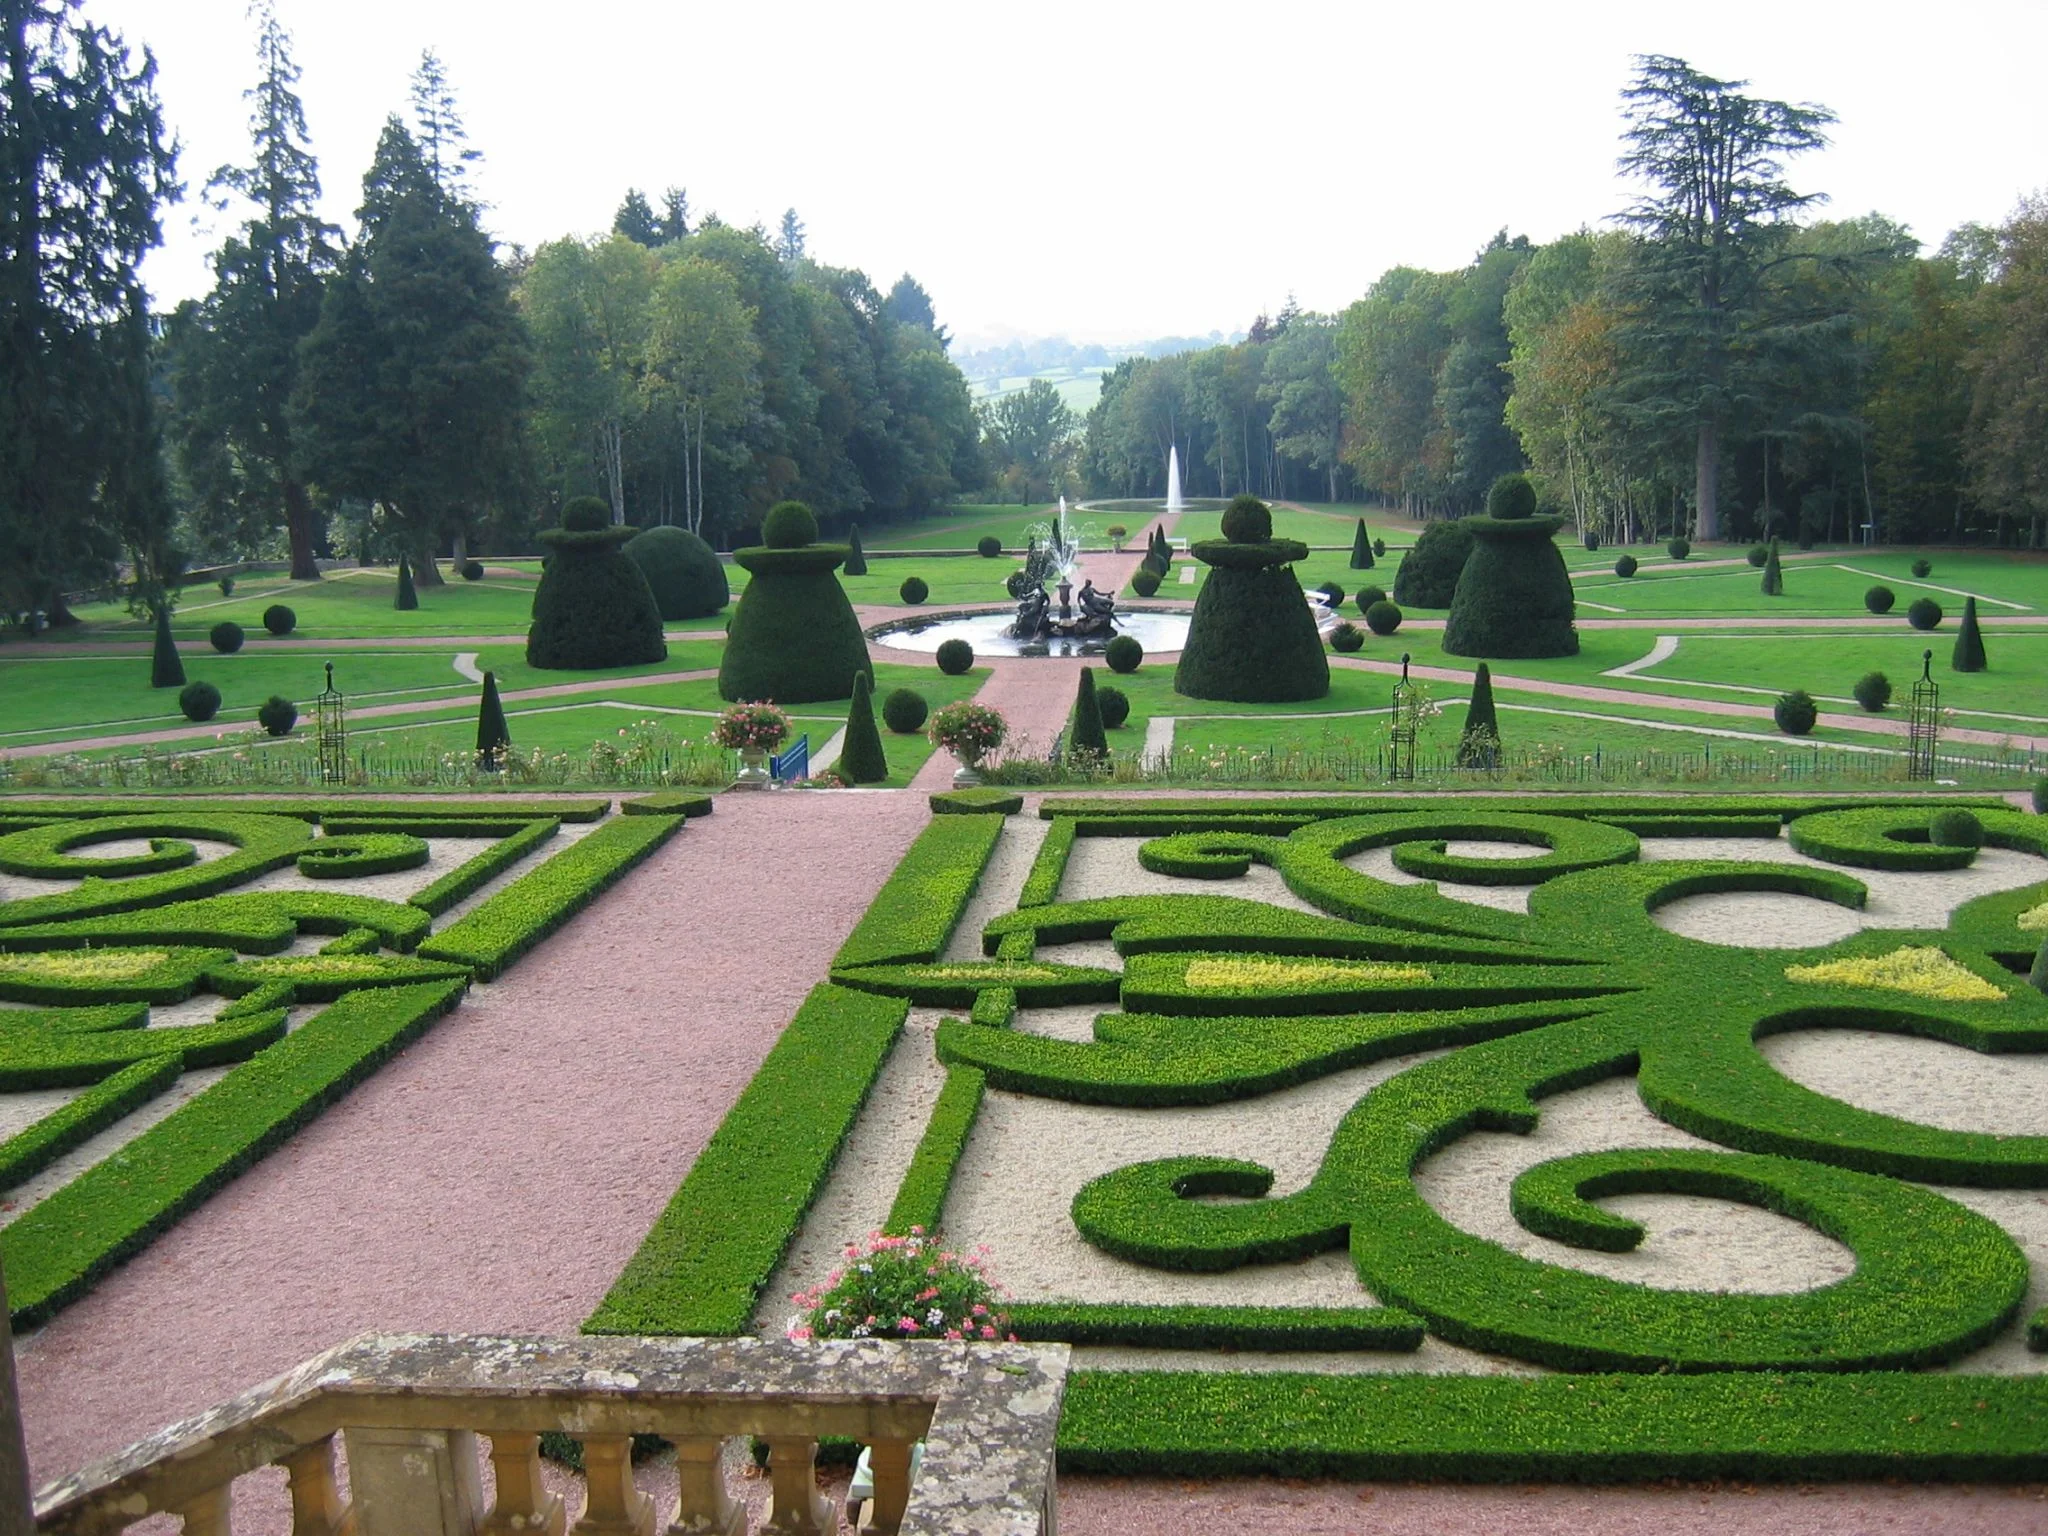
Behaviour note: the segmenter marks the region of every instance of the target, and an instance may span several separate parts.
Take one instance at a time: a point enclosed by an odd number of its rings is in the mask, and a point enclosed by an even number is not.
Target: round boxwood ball
[[[1345,591],[1340,585],[1333,581],[1325,581],[1316,588],[1328,598],[1330,607],[1335,608],[1341,606],[1345,600]]]
[[[570,531],[597,531],[612,525],[611,508],[607,502],[597,496],[579,496],[570,499],[563,506],[560,522],[562,529]]]
[[[1362,616],[1376,603],[1388,600],[1388,593],[1381,587],[1369,584],[1360,588],[1355,595],[1354,603]]]
[[[1761,569],[1768,561],[1768,548],[1763,545],[1756,545],[1751,547],[1747,553],[1747,560],[1750,566]]]
[[[974,654],[970,644],[966,640],[955,638],[942,642],[936,652],[937,665],[943,674],[957,676],[965,673],[973,666]]]
[[[818,523],[815,515],[809,507],[801,501],[787,500],[772,506],[763,521],[762,538],[764,544],[773,548],[798,548],[814,543],[818,536]]]
[[[1132,589],[1140,598],[1150,598],[1156,594],[1160,585],[1160,578],[1157,572],[1150,568],[1141,568],[1132,576],[1130,584]]]
[[[473,559],[465,559],[459,567],[459,572],[463,580],[472,582],[481,580],[485,574],[483,565],[480,561]]]
[[[899,596],[904,603],[913,605],[922,604],[929,596],[929,585],[921,578],[913,576],[904,580],[899,589]]]
[[[1922,597],[1910,604],[1907,611],[1908,623],[1917,630],[1926,631],[1938,628],[1944,616],[1943,609],[1934,599]]]
[[[1812,696],[1803,690],[1794,690],[1781,696],[1773,706],[1774,718],[1780,730],[1789,735],[1804,736],[1812,730],[1817,720],[1818,708]]]
[[[1614,569],[1617,576],[1623,578],[1632,578],[1639,568],[1639,563],[1634,556],[1625,553],[1617,559]]]
[[[1234,497],[1223,514],[1221,528],[1224,538],[1232,543],[1265,543],[1272,539],[1272,525],[1270,508],[1256,496],[1245,494]]]
[[[209,633],[210,643],[217,652],[228,654],[238,651],[244,643],[245,633],[241,626],[231,621],[224,621],[213,626]]]
[[[1980,819],[1969,810],[1956,808],[1937,811],[1929,822],[1929,839],[1931,843],[1952,847],[1982,848],[1986,834]]]
[[[1910,568],[1913,576],[1918,579],[1923,579],[1930,575],[1932,570],[1931,564],[1925,557],[1914,559]]]
[[[1681,537],[1670,540],[1667,545],[1667,550],[1671,558],[1675,560],[1686,560],[1692,550],[1689,541]]]
[[[1881,585],[1876,585],[1867,590],[1864,599],[1867,610],[1876,616],[1888,613],[1895,604],[1896,596],[1891,588]]]
[[[1373,604],[1365,614],[1367,625],[1376,635],[1385,636],[1393,634],[1399,627],[1404,617],[1402,610],[1391,601],[1383,600]]]
[[[1124,725],[1129,716],[1131,706],[1127,695],[1120,689],[1104,684],[1096,689],[1096,702],[1103,726],[1107,729],[1117,729]]]
[[[711,546],[699,536],[683,528],[665,525],[646,529],[630,538],[623,547],[624,554],[641,570],[663,620],[672,621],[706,617],[722,611],[730,601],[730,585],[726,570]]]
[[[266,608],[262,617],[262,621],[267,631],[274,637],[282,637],[291,633],[295,627],[296,619],[294,611],[288,606],[281,604],[275,604]]]
[[[1000,540],[992,535],[985,535],[978,540],[976,547],[979,554],[985,558],[998,558],[1002,552],[1002,545]]]
[[[926,721],[929,711],[927,702],[922,695],[909,687],[894,689],[884,701],[882,712],[884,722],[891,731],[900,734],[911,734],[920,730]]]
[[[1338,624],[1331,629],[1329,642],[1333,650],[1345,653],[1356,652],[1364,646],[1364,633],[1355,625],[1347,621]]]
[[[1886,675],[1880,671],[1871,671],[1863,676],[1853,685],[1852,692],[1860,706],[1867,712],[1875,713],[1883,711],[1891,699],[1893,688]]]
[[[1144,652],[1141,643],[1132,635],[1117,635],[1109,641],[1105,649],[1105,661],[1113,672],[1123,675],[1134,673],[1143,662]]]
[[[290,733],[297,720],[298,712],[294,703],[281,695],[273,695],[258,708],[257,715],[258,722],[272,737],[282,737]]]
[[[187,718],[195,722],[204,722],[213,719],[221,704],[221,694],[217,687],[204,681],[193,681],[185,686],[178,695],[179,708]]]
[[[1489,517],[1502,520],[1515,520],[1533,517],[1537,510],[1537,496],[1533,485],[1525,474],[1513,472],[1498,476],[1487,493],[1486,512]]]

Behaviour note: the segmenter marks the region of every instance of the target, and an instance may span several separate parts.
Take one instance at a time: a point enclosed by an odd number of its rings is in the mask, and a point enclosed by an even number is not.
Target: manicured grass
[[[274,577],[251,577],[237,583],[233,596],[225,599],[212,587],[189,587],[173,617],[173,632],[182,642],[188,637],[203,643],[207,630],[224,619],[240,624],[259,644],[264,609],[277,602],[292,608],[298,621],[294,634],[306,637],[523,634],[529,623],[536,581],[522,576],[492,575],[472,584],[452,575],[443,587],[420,587],[420,609],[404,612],[395,609],[395,568],[377,567],[331,573],[320,581],[297,583]],[[64,632],[78,638],[107,638],[110,634],[147,633],[149,623],[131,618],[120,603],[90,604],[75,610],[88,633]]]
[[[1883,670],[1895,688],[1891,713],[1903,713],[1910,684],[1920,675],[1922,651],[1934,650],[1932,676],[1940,686],[1943,707],[2032,716],[2048,726],[2048,632],[2009,632],[1993,629],[1985,640],[1992,669],[1979,673],[1957,673],[1950,667],[1953,635],[1829,633],[1758,637],[1680,634],[1677,653],[1626,680],[1604,679],[1605,684],[1675,690],[1681,683],[1715,683],[1747,688],[1802,687],[1822,700],[1849,700],[1854,683],[1869,671]],[[1700,689],[1700,696],[1744,698],[1727,688]],[[1652,637],[1639,631],[1627,635],[1647,655]],[[1959,723],[1999,730],[1996,720],[1966,720]],[[2010,722],[2014,730],[2039,730],[2023,722]]]
[[[1006,550],[1023,548],[1028,526],[1056,519],[1057,507],[995,504],[946,508],[937,516],[920,521],[861,528],[864,550],[954,550],[973,549],[981,537],[992,535],[1001,540]],[[903,565],[901,561],[886,562],[891,570]],[[1119,519],[1093,519],[1104,526]]]
[[[914,576],[926,581],[930,593],[922,606],[933,613],[966,605],[1011,605],[1003,583],[1021,564],[1019,557],[1007,554],[990,559],[973,554],[896,559],[877,559],[870,562],[868,575],[849,577],[840,572],[839,581],[855,605],[904,606],[899,590],[906,579]],[[747,573],[735,566],[730,573],[737,597],[747,578]]]
[[[1759,572],[1746,564],[1701,566],[1702,559],[1730,556],[1698,552],[1685,563],[1653,559],[1649,552],[1636,552],[1644,567],[1634,578],[1616,578],[1608,561],[1604,576],[1598,567],[1578,573],[1575,585],[1584,616],[1603,616],[1605,610],[1586,606],[1597,603],[1620,609],[1629,616],[1869,617],[1863,596],[1873,585],[1891,586],[1899,602],[1883,621],[1911,634],[1903,609],[1917,596],[1933,597],[1947,613],[1941,632],[1952,637],[1967,593],[1978,594],[1983,615],[2025,615],[2048,611],[2048,560],[2020,553],[1937,553],[1930,575],[1922,581],[1910,575],[1918,551],[1846,551],[1838,555],[1786,555],[1783,596],[1764,597]]]

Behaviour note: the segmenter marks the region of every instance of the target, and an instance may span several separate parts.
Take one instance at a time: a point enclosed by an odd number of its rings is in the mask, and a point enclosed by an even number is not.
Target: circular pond
[[[1024,641],[1006,633],[1016,617],[1011,609],[992,612],[908,620],[868,632],[881,645],[929,654],[935,652],[944,641],[956,638],[966,640],[978,656],[1101,656],[1111,636],[1101,635],[1064,639]],[[1185,643],[1190,621],[1188,613],[1134,611],[1118,609],[1116,633],[1133,635],[1148,654],[1179,651]]]

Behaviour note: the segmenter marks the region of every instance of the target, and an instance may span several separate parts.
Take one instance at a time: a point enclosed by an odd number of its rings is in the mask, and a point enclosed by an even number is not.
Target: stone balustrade
[[[657,1501],[635,1488],[629,1455],[634,1434],[661,1434],[677,1446],[678,1500],[666,1536],[745,1536],[749,1519],[726,1484],[722,1448],[732,1436],[765,1440],[773,1502],[761,1536],[836,1531],[837,1513],[819,1491],[814,1468],[819,1436],[849,1437],[873,1448],[872,1530],[943,1536],[1052,1536],[1054,1439],[1067,1371],[1066,1346],[662,1338],[528,1338],[364,1334],[230,1401],[47,1486],[36,1497],[36,1523],[44,1536],[107,1536],[156,1512],[180,1516],[185,1536],[228,1536],[231,1487],[236,1476],[276,1463],[287,1470],[295,1536],[656,1536]],[[582,1441],[587,1494],[572,1529],[561,1499],[543,1487],[538,1444],[552,1430]],[[496,1498],[485,1509],[477,1436],[487,1437]],[[915,1486],[910,1485],[911,1447],[926,1444]],[[346,1458],[347,1501],[337,1479],[336,1450]]]

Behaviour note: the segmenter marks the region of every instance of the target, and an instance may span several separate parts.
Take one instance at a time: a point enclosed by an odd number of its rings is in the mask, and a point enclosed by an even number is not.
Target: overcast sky
[[[1098,0],[944,4],[600,0],[544,7],[480,0],[276,0],[295,42],[331,219],[347,222],[382,118],[405,105],[407,79],[426,46],[443,57],[477,149],[493,234],[521,245],[605,229],[626,187],[685,186],[693,208],[743,225],[798,209],[817,259],[865,269],[881,287],[912,271],[957,336],[1020,334],[1112,341],[1240,328],[1293,293],[1306,308],[1340,310],[1389,265],[1458,266],[1502,226],[1542,241],[1613,213],[1629,196],[1615,172],[1618,95],[1637,52],[1671,53],[1768,96],[1825,104],[1841,116],[1832,148],[1795,164],[1794,185],[1830,194],[1830,213],[1888,212],[1931,246],[1959,221],[2001,221],[2022,193],[2048,185],[2048,3],[1666,3],[1264,4],[1218,8]],[[243,0],[86,0],[86,14],[153,48],[192,193],[221,162],[243,158],[253,55]],[[164,305],[205,289],[214,217],[189,195],[147,270]]]

